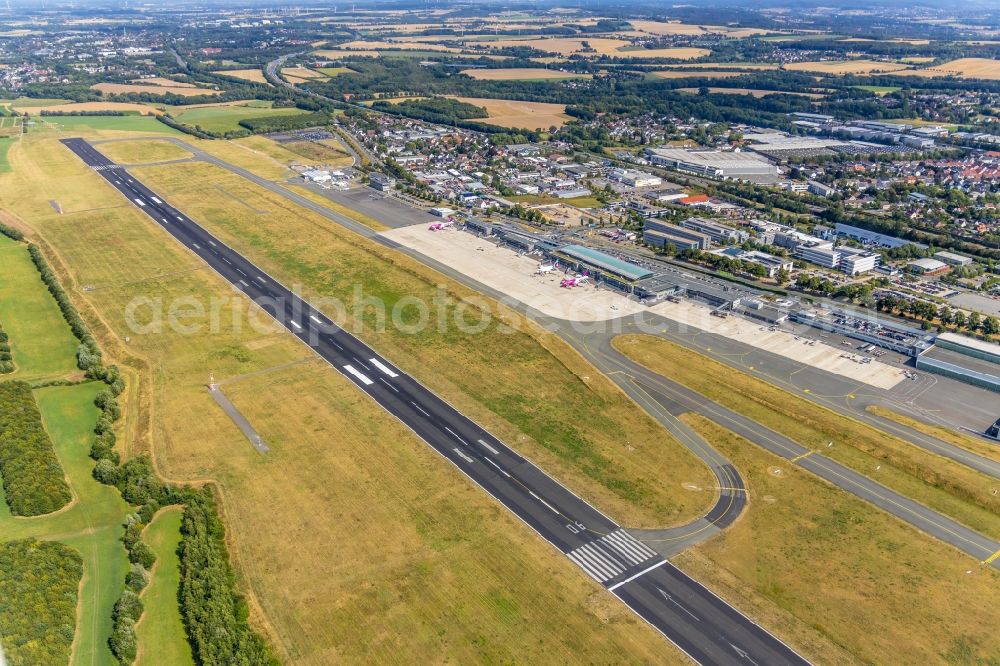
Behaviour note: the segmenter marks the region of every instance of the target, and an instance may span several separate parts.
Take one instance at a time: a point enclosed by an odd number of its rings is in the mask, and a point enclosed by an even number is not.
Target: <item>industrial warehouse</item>
[[[990,343],[950,333],[943,333],[937,336],[934,346],[918,356],[916,360],[916,367],[977,386],[1000,392],[1000,345]]]

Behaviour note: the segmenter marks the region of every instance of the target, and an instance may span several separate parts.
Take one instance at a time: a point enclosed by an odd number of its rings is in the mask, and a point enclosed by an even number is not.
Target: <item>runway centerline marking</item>
[[[482,439],[478,439],[477,442],[485,448],[495,455],[499,455],[499,451],[488,443]]]

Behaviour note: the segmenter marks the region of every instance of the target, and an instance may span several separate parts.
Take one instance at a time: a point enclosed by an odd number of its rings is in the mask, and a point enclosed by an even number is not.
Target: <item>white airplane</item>
[[[545,274],[554,271],[555,266],[550,264],[548,265],[540,264],[537,268],[535,274]]]

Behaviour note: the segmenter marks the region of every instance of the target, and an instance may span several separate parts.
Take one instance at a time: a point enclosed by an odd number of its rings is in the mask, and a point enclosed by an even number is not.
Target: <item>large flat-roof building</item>
[[[636,282],[653,276],[654,272],[637,264],[627,261],[598,250],[579,245],[565,245],[554,250],[551,255],[581,272],[585,270],[591,274],[595,281],[605,282],[631,293]]]
[[[922,249],[928,247],[922,244],[896,237],[841,223],[836,223],[835,228],[837,236],[845,236],[861,243],[875,245],[888,248],[892,248],[901,247],[907,245],[913,245]]]
[[[951,333],[942,333],[937,337],[934,347],[917,357],[916,367],[990,390],[1000,392],[1000,345],[990,343]]]
[[[743,230],[739,230],[709,219],[696,217],[692,217],[679,222],[682,227],[696,231],[706,235],[712,239],[712,241],[720,244],[731,243],[742,243],[749,239],[749,234]]]
[[[658,220],[650,220],[645,221],[644,232],[644,241],[658,247],[665,247],[657,243],[662,239],[667,239],[679,249],[692,249],[705,250],[711,248],[712,240],[710,236],[699,230],[681,227]],[[683,245],[672,240],[677,239],[682,241]]]
[[[763,157],[756,154],[741,152],[705,151],[691,151],[680,149],[652,148],[647,150],[647,154],[652,164],[671,168],[703,176],[724,179],[749,180],[756,182],[778,182],[778,168]]]

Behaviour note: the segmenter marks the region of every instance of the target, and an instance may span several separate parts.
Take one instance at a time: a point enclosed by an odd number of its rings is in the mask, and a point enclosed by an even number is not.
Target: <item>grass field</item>
[[[938,439],[958,446],[981,456],[995,460],[1000,461],[1000,447],[983,439],[941,426],[932,425],[880,406],[869,406],[865,410],[880,417],[886,418]]]
[[[65,132],[71,132],[75,134],[87,132],[96,137],[112,137],[122,132],[182,135],[182,133],[160,122],[151,116],[135,116],[68,116],[58,117],[54,116],[40,117],[35,121],[44,127]]]
[[[777,457],[764,452],[743,439],[698,416],[686,415],[680,417],[709,441],[738,468],[748,484],[750,500],[746,515],[721,535],[675,558],[674,562],[773,631],[805,649],[804,654],[818,664],[888,663],[909,664],[991,664],[1000,652],[1000,635],[993,629],[1000,624],[1000,575],[993,569],[979,566],[951,547],[921,535],[903,523]],[[773,467],[783,470],[779,477],[770,472]]]
[[[775,70],[779,68],[779,65],[770,63],[748,62],[720,62],[716,63],[691,63],[680,65],[667,65],[666,68],[671,69],[681,69],[685,70],[696,69],[714,69],[718,70],[733,69],[762,70]]]
[[[45,426],[53,441],[56,452],[73,492],[75,501],[69,508],[55,514],[29,519],[18,519],[11,516],[4,501],[0,501],[0,538],[5,540],[29,537],[62,542],[78,550],[84,559],[84,573],[74,646],[73,666],[109,665],[114,662],[106,641],[111,632],[111,610],[124,586],[127,558],[123,545],[119,541],[125,516],[130,510],[114,488],[100,484],[91,477],[93,462],[88,455],[98,412],[92,401],[104,384],[89,383],[84,385],[38,389],[35,393]]]
[[[647,74],[647,79],[670,79],[693,78],[730,78],[744,75],[747,73],[736,71],[717,71],[705,69],[694,71],[668,70],[653,71]]]
[[[210,371],[220,380],[313,358],[291,335],[225,327],[212,335],[184,336],[167,328],[159,334],[132,335],[126,366],[142,374],[138,401],[151,405],[151,422],[129,421],[127,444],[134,451],[153,442],[158,468],[171,479],[218,479],[241,588],[250,593],[251,618],[269,635],[285,663],[301,664],[381,660],[470,662],[573,661],[582,654],[599,663],[625,660],[643,663],[681,660],[663,639],[592,582],[328,367],[311,362],[225,384],[225,389],[272,446],[269,456],[259,456],[208,396],[204,386]],[[69,153],[45,146],[52,140],[34,135],[32,150],[18,153],[25,174],[38,170],[86,179],[94,210],[71,219],[46,210],[48,193],[18,171],[4,178],[15,186],[11,209],[30,220],[57,248],[78,283],[102,286],[81,297],[99,312],[113,333],[106,348],[124,353],[124,307],[134,296],[232,298],[232,290],[131,207],[107,208],[120,197]],[[454,382],[494,381],[468,369],[513,354],[519,364],[486,389],[496,408],[507,412],[508,394],[538,383],[538,403],[524,406],[553,427],[549,437],[604,426],[612,443],[623,430],[631,430],[632,455],[615,445],[616,465],[637,466],[627,458],[643,455],[642,469],[671,495],[680,493],[680,475],[708,484],[711,477],[685,456],[669,460],[649,447],[674,451],[667,435],[645,419],[591,368],[544,336],[560,360],[519,334],[501,348],[441,340],[442,349],[413,342],[430,353],[408,356],[436,370],[451,367],[436,387],[478,416],[490,413],[456,392]],[[404,257],[382,258],[381,251],[298,208],[287,210],[254,188],[234,190],[271,214],[247,219],[249,229],[265,220],[289,228],[287,237],[302,245],[302,260],[278,247],[264,248],[261,254],[295,262],[311,279],[374,280],[380,292],[418,293],[441,279]],[[174,203],[206,223],[215,183],[231,188],[225,179],[188,188],[201,175],[154,168],[179,185]],[[495,417],[481,420],[525,452],[547,451]],[[565,425],[552,421],[550,397],[560,393],[577,413]],[[225,214],[212,225],[223,229],[244,223]],[[222,306],[219,320],[226,323],[241,299]],[[129,262],[107,262],[108,244]],[[412,343],[399,338],[392,359]]]
[[[448,47],[438,44],[421,42],[399,41],[358,40],[338,45],[338,49],[353,51],[359,50],[362,51],[401,50],[413,50],[425,52],[447,52],[458,53],[460,50],[453,47]]]
[[[281,75],[299,79],[323,79],[328,78],[322,73],[315,70],[300,66],[293,67],[286,67],[281,70]]]
[[[565,112],[565,105],[559,104],[510,100],[458,97],[453,98],[480,107],[485,107],[489,115],[487,119],[476,119],[477,121],[504,127],[531,129],[547,129],[553,126],[560,127],[571,118]]]
[[[600,37],[586,38],[564,37],[536,37],[525,39],[512,38],[479,42],[467,42],[466,46],[490,47],[495,49],[511,47],[527,47],[561,56],[582,55],[586,57],[609,56],[625,58],[663,58],[692,59],[709,55],[710,51],[706,49],[683,47],[655,49],[633,49],[630,42],[623,39]],[[585,41],[590,48],[583,45]]]
[[[0,313],[0,320],[9,336],[16,369],[14,373],[5,375],[3,379],[21,379],[27,381],[49,378],[59,378],[81,374],[76,365],[75,356],[78,345],[55,302],[40,279],[39,274],[30,258],[25,245],[0,236]]]
[[[478,80],[510,80],[537,81],[550,80],[554,81],[592,78],[591,74],[580,74],[542,68],[501,68],[497,69],[483,68],[474,68],[460,71],[460,72]]]
[[[40,116],[43,111],[50,111],[66,113],[104,111],[135,113],[144,115],[155,114],[157,110],[150,106],[138,103],[114,102],[93,102],[65,103],[48,106],[35,106],[17,109],[22,112],[26,112],[33,116]]]
[[[868,91],[880,96],[899,91],[902,87],[894,86],[873,86],[864,85],[862,86],[855,86],[855,88]]]
[[[23,96],[11,99],[0,100],[0,104],[10,107],[17,108],[25,108],[53,106],[70,103],[70,100],[55,98],[35,98]]]
[[[864,74],[885,72],[885,73],[908,69],[907,65],[898,63],[874,61],[873,60],[858,60],[797,62],[784,64],[783,69],[790,71],[800,71],[831,75],[848,74]]]
[[[205,95],[219,95],[222,91],[205,88],[200,88],[184,86],[169,86],[109,83],[98,83],[91,86],[91,89],[96,90],[106,95],[137,93],[146,93],[156,95],[164,95],[168,93],[175,95],[189,97]]]
[[[257,83],[267,83],[267,82],[261,69],[243,69],[241,70],[224,70],[212,71],[213,74],[226,76]]]
[[[183,508],[178,505],[162,509],[144,529],[142,538],[153,550],[157,558],[152,573],[150,583],[141,594],[145,609],[136,629],[140,655],[136,662],[139,666],[193,666],[194,662],[180,613],[178,601],[178,593],[180,581],[179,559],[177,551],[181,536],[180,531]]]
[[[665,376],[680,382],[735,411],[861,473],[992,538],[1000,538],[1000,498],[991,493],[996,484],[994,479],[955,462],[941,457],[749,375],[663,339],[650,336],[625,335],[615,339],[615,347],[636,361]]]
[[[306,113],[302,110],[297,108],[270,108],[270,106],[263,106],[259,103],[249,103],[245,105],[230,105],[208,106],[177,111],[173,113],[175,120],[190,126],[199,126],[208,131],[215,132],[225,132],[243,129],[238,123],[241,119],[250,118],[296,115]]]
[[[138,164],[192,158],[193,154],[171,143],[161,140],[137,140],[131,141],[110,142],[100,145],[99,150],[110,159],[120,164]]]
[[[325,140],[324,142],[306,141],[294,141],[280,144],[282,148],[310,161],[328,166],[339,167],[350,166],[353,162],[353,158],[344,150],[342,145],[335,140]]]
[[[347,74],[356,73],[355,70],[348,67],[322,67],[315,70],[327,76],[332,77]]]
[[[10,165],[7,156],[11,147],[16,140],[16,138],[12,136],[7,136],[3,137],[0,137],[0,174],[10,170]]]

